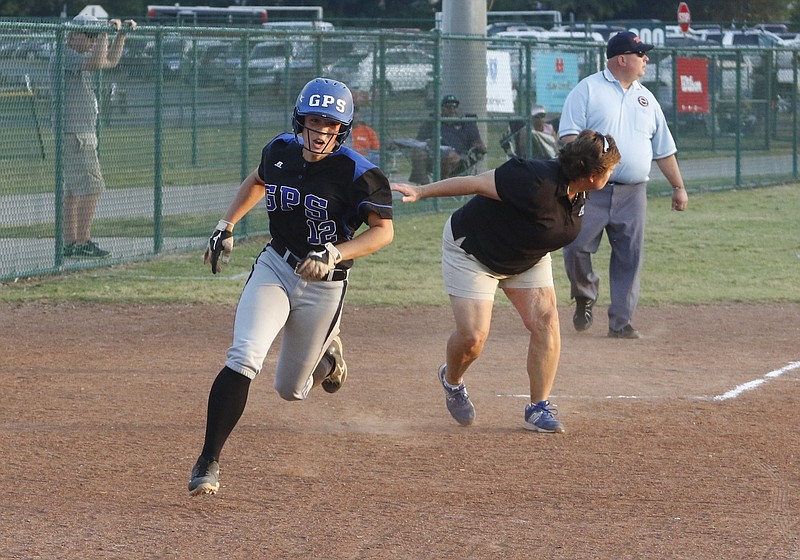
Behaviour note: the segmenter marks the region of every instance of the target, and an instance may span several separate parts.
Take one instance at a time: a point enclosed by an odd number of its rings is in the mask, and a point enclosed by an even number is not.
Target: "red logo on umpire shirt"
[[[639,104],[643,107],[647,107],[649,104],[649,102],[647,98],[643,96],[639,96],[638,99]]]

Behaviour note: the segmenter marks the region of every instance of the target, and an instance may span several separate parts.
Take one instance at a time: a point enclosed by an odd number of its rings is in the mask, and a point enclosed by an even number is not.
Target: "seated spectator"
[[[546,120],[547,112],[545,107],[541,105],[535,105],[532,109],[531,113],[532,117],[532,126],[533,130],[547,134],[548,134],[556,138],[558,137],[554,127],[550,122]]]
[[[441,178],[443,179],[463,173],[483,157],[487,150],[481,137],[475,122],[464,122],[450,121],[441,123]],[[422,184],[428,183],[433,170],[433,162],[431,156],[432,143],[435,128],[433,120],[422,124],[417,135],[417,140],[426,143],[426,148],[415,149],[412,153],[412,169],[408,182]],[[460,116],[458,109],[460,103],[457,97],[453,95],[445,95],[441,102],[441,117],[446,118],[454,118]]]
[[[513,140],[513,145],[503,146],[509,156],[528,157],[528,132],[532,131],[530,159],[551,159],[556,157],[560,144],[556,131],[552,124],[546,120],[547,113],[545,107],[541,105],[532,106],[530,125],[521,120],[512,121],[509,126],[509,136],[505,137],[504,141]]]
[[[353,149],[366,157],[374,164],[380,166],[380,142],[375,130],[365,123],[361,117],[359,107],[354,106],[353,125],[350,136],[350,145]]]

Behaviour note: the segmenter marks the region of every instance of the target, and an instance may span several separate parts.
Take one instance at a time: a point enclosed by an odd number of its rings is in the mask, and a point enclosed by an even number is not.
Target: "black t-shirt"
[[[392,219],[392,197],[388,180],[380,169],[352,149],[342,146],[339,150],[317,162],[311,163],[303,159],[301,145],[293,134],[286,133],[278,136],[263,148],[258,174],[265,183],[265,201],[269,217],[270,234],[297,256],[303,257],[312,249],[317,250],[328,241],[334,244],[351,239],[359,227],[366,222],[369,213],[374,212],[383,218]],[[341,267],[349,267],[353,262],[344,262]]]
[[[491,270],[500,274],[519,274],[531,268],[547,253],[563,247],[575,239],[579,231],[585,196],[579,194],[574,203],[567,197],[567,183],[556,160],[526,160],[514,158],[508,161],[495,170],[495,182],[500,201],[477,195],[454,213],[451,220],[454,239],[464,238],[462,248]]]

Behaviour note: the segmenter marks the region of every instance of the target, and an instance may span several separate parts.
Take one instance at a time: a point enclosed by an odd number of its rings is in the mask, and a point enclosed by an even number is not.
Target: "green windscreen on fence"
[[[534,134],[528,135],[533,107],[546,104],[544,119],[557,128],[561,99],[578,80],[604,67],[604,45],[586,42],[542,42],[531,39],[446,36],[437,32],[401,32],[360,30],[225,28],[142,26],[126,35],[121,57],[116,67],[77,74],[74,35],[96,35],[96,29],[63,23],[27,23],[0,21],[0,236],[0,280],[150,258],[163,252],[199,249],[233,197],[241,180],[257,167],[261,149],[274,135],[291,130],[291,117],[297,93],[309,79],[324,75],[347,83],[358,106],[358,120],[374,130],[377,143],[363,150],[395,182],[437,179],[445,171],[439,158],[442,126],[457,121],[476,130],[487,150],[451,173],[476,173],[498,166],[509,157],[550,157],[554,152]],[[657,49],[653,51],[644,82],[659,98],[678,144],[680,165],[690,191],[790,181],[797,178],[797,52],[786,49]],[[92,194],[97,184],[76,185],[74,166],[95,149],[104,188],[98,192],[93,209],[76,206],[74,192]],[[708,109],[699,111],[681,106],[683,88],[697,88],[677,71],[684,64],[700,64],[705,71]],[[265,211],[260,205],[236,228],[237,235],[263,235],[269,230]],[[416,205],[396,205],[396,214],[449,210],[461,201],[426,202]],[[457,117],[441,116],[440,101],[451,94],[461,101]],[[95,249],[70,246],[88,222]],[[655,194],[670,190],[655,166],[650,189]],[[111,30],[106,36],[112,47],[119,35]],[[87,102],[96,103],[96,115],[87,114]],[[353,134],[348,142],[362,142],[362,134]],[[426,127],[433,138],[423,141]]]

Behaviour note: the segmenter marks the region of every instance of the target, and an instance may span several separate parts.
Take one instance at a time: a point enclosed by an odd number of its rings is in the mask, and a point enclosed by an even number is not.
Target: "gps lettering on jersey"
[[[311,107],[315,107],[328,108],[332,106],[340,113],[345,113],[347,106],[346,100],[329,95],[314,94],[309,97],[308,106]]]
[[[288,187],[279,187],[274,184],[267,184],[265,187],[265,199],[267,210],[270,212],[279,210],[284,212],[291,211],[300,204],[300,193],[296,188]]]
[[[268,183],[265,187],[265,201],[268,212],[292,212],[301,206],[301,196],[302,198],[302,208],[307,228],[307,242],[311,245],[321,245],[327,242],[333,242],[337,240],[335,221],[329,218],[328,207],[329,203],[327,199],[311,194],[307,194],[303,197],[298,189],[290,186],[280,186]]]

